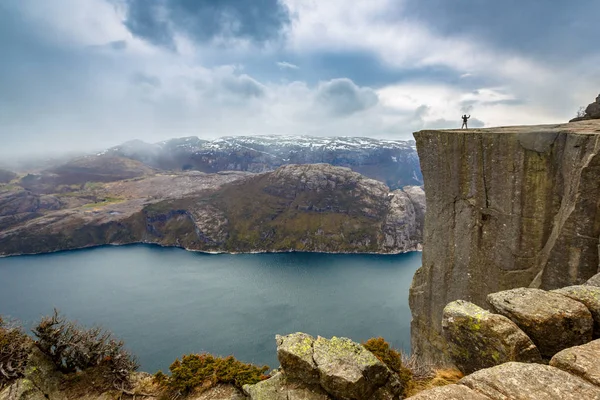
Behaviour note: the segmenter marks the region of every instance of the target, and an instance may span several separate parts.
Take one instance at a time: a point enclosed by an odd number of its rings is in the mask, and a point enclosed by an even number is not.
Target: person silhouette
[[[468,117],[466,114],[461,117],[463,121],[463,123],[461,127],[461,129],[466,128],[464,129],[468,129],[468,125],[467,127],[468,122],[467,122],[470,117],[470,114]]]

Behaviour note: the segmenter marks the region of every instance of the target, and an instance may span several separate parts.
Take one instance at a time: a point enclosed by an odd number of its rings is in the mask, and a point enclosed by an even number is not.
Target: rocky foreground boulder
[[[533,341],[539,349],[542,356],[549,357],[566,348],[583,344],[592,340],[593,319],[590,312],[584,304],[562,295],[537,289],[523,288],[518,288],[488,295],[488,301],[496,313],[506,316],[518,325]]]
[[[505,316],[491,313],[469,302],[458,300],[447,305],[444,310],[442,325],[445,338],[448,342],[452,360],[459,370],[465,374],[469,374],[475,371],[511,361],[532,362],[541,362],[540,352],[529,337],[513,322]]]
[[[297,399],[380,400],[400,399],[403,387],[395,374],[364,347],[346,338],[335,337],[328,339],[321,337],[314,338],[304,333],[297,333],[289,335],[276,337],[278,357],[281,364],[281,372],[269,379],[254,385],[244,385],[244,391],[251,400],[274,399]]]

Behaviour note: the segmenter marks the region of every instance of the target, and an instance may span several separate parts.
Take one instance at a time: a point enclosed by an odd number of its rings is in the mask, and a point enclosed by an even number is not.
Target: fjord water
[[[410,312],[408,306],[408,289],[414,273],[421,263],[421,253],[393,255],[346,255],[299,253],[229,255],[212,255],[188,252],[180,249],[136,245],[119,247],[106,247],[41,255],[0,258],[0,315],[21,319],[28,328],[44,314],[50,314],[55,306],[67,317],[88,325],[99,324],[115,333],[140,360],[142,370],[153,372],[159,369],[166,371],[172,361],[183,354],[204,351],[219,355],[233,354],[241,360],[277,368],[275,335],[299,331],[327,337],[344,336],[359,342],[375,336],[383,336],[394,346],[408,350],[410,345]]]

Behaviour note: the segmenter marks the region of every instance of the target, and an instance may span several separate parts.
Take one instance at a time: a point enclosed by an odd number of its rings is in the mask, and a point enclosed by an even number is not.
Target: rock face
[[[598,248],[600,232],[598,201],[600,197],[600,158],[597,154],[600,147],[600,121],[591,120],[561,125],[439,131],[422,131],[415,134],[424,179],[428,210],[425,221],[423,264],[414,277],[409,299],[413,315],[412,330],[412,348],[418,356],[434,361],[444,359],[445,344],[441,332],[442,311],[446,304],[457,299],[463,299],[485,307],[487,294],[517,287],[533,287],[551,289],[581,284],[598,272]]]
[[[563,350],[555,355],[550,361],[550,365],[581,377],[586,380],[595,385],[600,386],[600,365],[599,361],[600,353],[600,339],[583,345]]]
[[[600,95],[598,95],[598,96],[595,101],[596,102],[591,103],[587,106],[585,110],[585,114],[583,116],[574,118],[569,122],[574,122],[591,119],[600,119]]]
[[[449,345],[449,354],[454,364],[466,375],[476,371],[510,361],[533,362],[541,362],[540,352],[529,337],[514,323],[509,319],[501,315],[491,313],[471,303],[460,300],[450,303],[444,308],[442,326],[444,335]]]
[[[392,400],[399,399],[403,389],[399,380],[391,370],[361,345],[346,338],[336,338],[328,339],[321,337],[315,338],[302,332],[285,336],[276,336],[277,352],[282,372],[267,380],[251,386],[245,386],[244,391],[253,399],[305,399],[372,400]]]
[[[580,345],[589,342],[592,338],[593,322],[590,311],[581,303],[559,294],[536,289],[518,288],[488,295],[488,301],[496,312],[509,318],[519,326],[533,341],[539,349],[542,356],[550,358],[559,351],[569,347]]]
[[[41,217],[0,230],[0,255],[38,253],[107,244],[152,243],[210,252],[302,251],[397,253],[421,249],[425,197],[421,187],[413,187],[392,191],[383,183],[365,177],[349,169],[323,164],[308,165],[287,165],[273,172],[257,175],[239,174],[219,176],[221,180],[211,181],[215,175],[201,174],[188,181],[188,175],[168,177],[166,200],[160,198],[164,193],[148,196],[152,184],[138,197],[126,198],[147,180],[159,181],[160,176],[129,182],[115,182],[102,186],[101,193],[108,202],[97,203],[97,207],[81,206],[46,213]],[[111,198],[119,199],[111,204]]]
[[[593,336],[596,338],[600,337],[600,287],[588,285],[580,285],[576,286],[571,286],[559,289],[553,290],[553,292],[563,295],[584,304],[592,314],[594,325]]]
[[[491,399],[548,400],[558,399],[565,400],[600,399],[600,388],[589,383],[582,379],[556,368],[546,365],[511,362],[476,372],[462,379],[458,382]]]

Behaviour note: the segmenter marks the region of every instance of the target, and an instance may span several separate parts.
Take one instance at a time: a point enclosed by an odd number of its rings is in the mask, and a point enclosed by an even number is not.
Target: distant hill
[[[79,190],[48,195],[35,194],[23,189],[0,192],[0,205],[12,211],[0,218],[0,255],[40,253],[108,244],[151,243],[212,252],[299,251],[395,253],[420,249],[425,211],[425,197],[422,188],[415,186],[393,191],[382,183],[347,169],[324,164],[282,166],[275,171],[261,174],[238,172],[207,174],[191,171],[142,177],[136,179],[86,185]]]
[[[336,166],[347,167],[368,177],[384,182],[393,189],[408,185],[422,185],[422,177],[414,141],[384,140],[360,137],[332,137],[326,138],[306,136],[240,136],[236,137],[225,137],[212,141],[202,140],[196,137],[181,138],[150,144],[137,140],[128,142],[102,152],[97,156],[116,156],[136,160],[156,169],[176,171],[195,170],[210,173],[228,170],[253,172],[257,173],[270,171],[287,164],[303,164],[326,163]]]
[[[111,155],[95,155],[78,158],[63,164],[43,170],[39,173],[26,175],[20,180],[19,184],[25,189],[38,193],[51,193],[64,191],[66,189],[74,189],[68,186],[81,186],[93,182],[109,182],[140,177],[156,173],[157,171],[140,161],[133,159]]]
[[[13,179],[17,178],[17,174],[11,171],[3,169],[0,169],[0,183],[8,183],[12,181]]]

